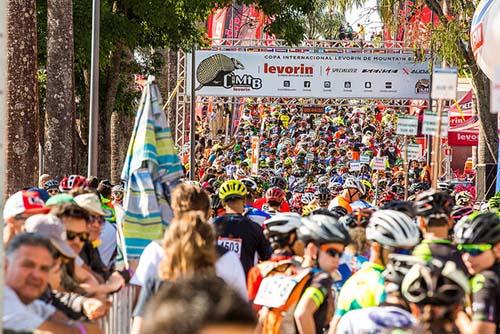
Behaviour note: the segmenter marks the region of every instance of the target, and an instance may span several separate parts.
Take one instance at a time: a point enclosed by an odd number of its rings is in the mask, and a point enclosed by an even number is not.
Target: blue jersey
[[[255,208],[251,206],[245,206],[245,211],[243,215],[261,226],[263,226],[265,220],[271,218],[271,215],[261,210]]]

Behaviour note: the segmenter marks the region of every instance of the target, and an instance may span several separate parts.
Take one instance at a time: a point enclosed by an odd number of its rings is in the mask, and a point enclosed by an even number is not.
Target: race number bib
[[[275,308],[283,306],[287,301],[296,286],[309,275],[310,271],[308,270],[304,270],[296,276],[276,275],[270,276],[263,279],[260,286],[256,297],[253,304]]]
[[[219,246],[226,248],[226,249],[235,253],[241,258],[242,240],[241,238],[231,238],[219,237],[217,242]]]

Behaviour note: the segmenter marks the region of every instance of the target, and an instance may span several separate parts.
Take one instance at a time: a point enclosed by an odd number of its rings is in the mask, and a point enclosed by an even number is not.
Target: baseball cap
[[[25,225],[26,232],[31,232],[39,234],[49,239],[55,248],[66,257],[71,258],[76,258],[76,253],[72,250],[67,241],[66,230],[60,219],[53,215],[47,214],[38,214],[27,218]]]
[[[67,203],[76,204],[74,197],[66,193],[62,193],[53,196],[48,199],[45,206],[50,207],[60,205]]]
[[[7,199],[3,212],[4,221],[11,217],[24,213],[28,214],[47,213],[51,210],[45,206],[44,202],[40,196],[38,192],[28,191],[23,190],[17,192],[13,195]]]
[[[88,193],[86,194],[79,195],[74,198],[75,202],[76,200],[77,205],[87,210],[91,214],[96,214],[102,216],[107,215],[104,211],[101,206],[101,202],[97,194],[92,193]]]

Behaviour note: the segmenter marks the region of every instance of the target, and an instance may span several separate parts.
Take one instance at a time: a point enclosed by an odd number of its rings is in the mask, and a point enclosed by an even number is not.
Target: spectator
[[[54,307],[38,300],[47,287],[50,270],[54,264],[54,259],[53,255],[54,249],[50,241],[34,233],[21,233],[12,240],[6,250],[6,269],[5,273],[6,283],[4,290],[3,327],[14,330],[29,331],[38,330],[45,331],[55,334],[63,334],[100,333],[98,326],[94,324],[87,324],[70,322],[65,316],[56,312]]]
[[[212,226],[207,223],[205,213],[198,211],[186,213],[180,217],[175,217],[170,226],[166,231],[163,244],[165,256],[162,262],[157,276],[148,278],[141,291],[138,302],[134,311],[134,323],[132,333],[140,333],[145,308],[146,304],[154,294],[156,294],[161,285],[167,282],[197,276],[208,276],[215,275],[216,250],[215,247],[215,234]]]
[[[256,320],[251,308],[244,300],[221,280],[214,277],[205,277],[201,276],[179,281],[165,285],[152,300],[146,309],[144,325],[142,332],[144,334],[168,333],[173,334],[198,334],[205,333],[230,334],[234,333],[245,334],[255,333]]]
[[[75,200],[78,205],[86,210],[90,215],[88,224],[89,232],[93,234],[93,240],[95,240],[94,247],[98,247],[98,250],[103,263],[108,269],[112,266],[114,257],[116,257],[117,247],[117,234],[116,225],[104,219],[106,213],[102,208],[98,195],[91,193],[75,196]]]
[[[19,191],[7,199],[3,212],[3,216],[5,223],[3,239],[4,244],[8,244],[15,235],[21,232],[25,221],[29,216],[40,213],[46,213],[51,210],[45,206],[43,201],[37,192]]]
[[[43,189],[45,187],[45,183],[53,178],[48,174],[44,174],[39,177],[38,187]]]

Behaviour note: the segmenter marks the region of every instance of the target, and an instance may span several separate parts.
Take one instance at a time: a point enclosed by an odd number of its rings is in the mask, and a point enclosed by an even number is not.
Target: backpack
[[[262,334],[273,334],[277,333],[284,334],[294,334],[297,332],[294,318],[294,311],[303,292],[308,285],[312,277],[312,269],[304,269],[297,273],[291,275],[275,270],[277,267],[285,265],[284,260],[276,263],[275,268],[267,273],[270,275],[266,277],[263,271],[263,279],[254,302],[254,304],[263,306],[259,313],[259,322],[262,326]],[[288,264],[292,263],[288,260]]]

